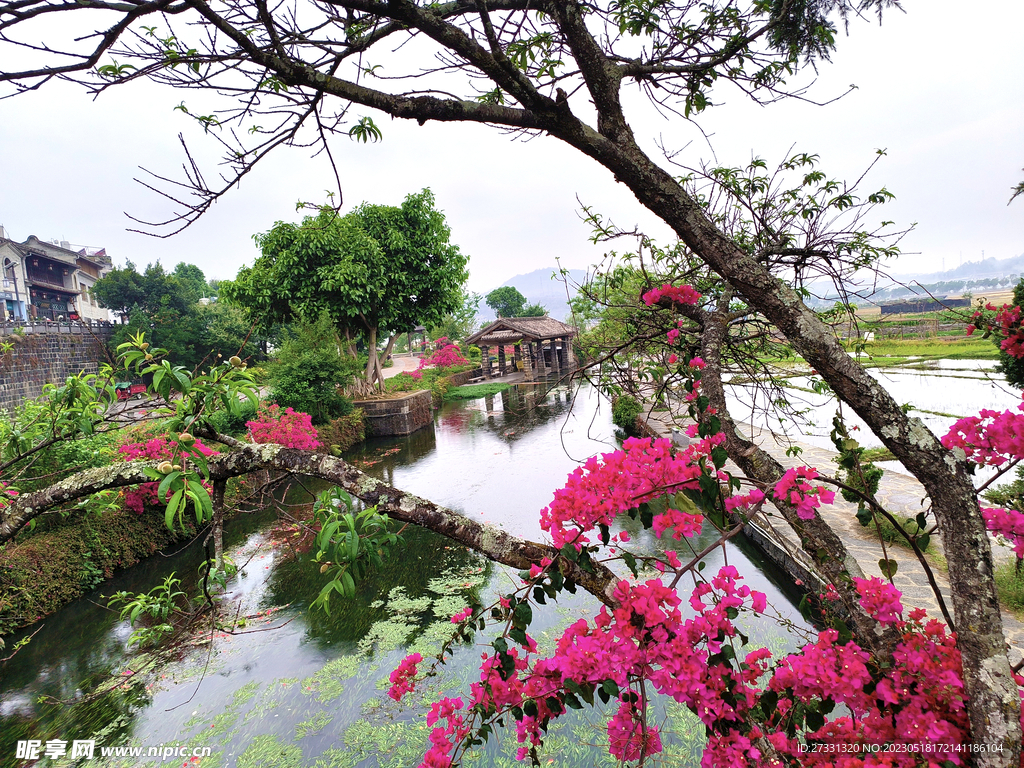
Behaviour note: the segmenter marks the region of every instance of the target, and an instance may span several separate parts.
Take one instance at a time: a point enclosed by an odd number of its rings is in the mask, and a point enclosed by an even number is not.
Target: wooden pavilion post
[[[559,371],[558,348],[556,339],[551,339],[549,343],[551,362],[552,373],[558,373]]]
[[[489,345],[481,345],[481,368],[483,379],[491,379],[491,370],[489,350]]]
[[[572,341],[573,337],[567,335],[564,339],[566,355],[566,366],[571,369],[577,367],[577,363],[572,345]]]
[[[506,373],[506,366],[505,349],[503,343],[498,343],[498,367],[500,376],[504,376]]]

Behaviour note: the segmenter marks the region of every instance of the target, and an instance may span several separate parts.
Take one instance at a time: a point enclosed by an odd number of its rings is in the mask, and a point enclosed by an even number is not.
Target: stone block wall
[[[58,383],[83,371],[95,373],[100,362],[106,360],[106,344],[112,335],[114,328],[79,329],[63,327],[53,332],[35,332],[17,337],[14,348],[5,355],[0,356],[0,410],[11,412],[25,400],[38,397],[47,383]],[[12,341],[15,334],[0,337],[4,341]]]
[[[400,397],[355,401],[352,405],[363,410],[363,418],[367,437],[380,436],[407,435],[432,423],[432,398],[430,390],[419,390]]]
[[[468,371],[464,371],[453,375],[449,378],[450,386],[455,387],[465,385],[472,379],[481,376],[481,369],[477,368]]]

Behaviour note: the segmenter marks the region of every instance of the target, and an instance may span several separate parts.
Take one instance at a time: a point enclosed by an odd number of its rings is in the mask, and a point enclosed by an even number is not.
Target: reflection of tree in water
[[[436,437],[433,425],[429,425],[409,435],[399,437],[371,438],[344,454],[344,459],[366,472],[393,486],[395,466],[411,465],[436,449]]]
[[[14,757],[18,740],[33,739],[40,740],[86,738],[113,723],[111,742],[130,733],[135,713],[151,702],[141,677],[136,682],[122,672],[133,668],[132,657],[126,657],[124,651],[125,636],[110,631],[118,622],[116,613],[102,614],[98,620],[92,607],[83,599],[73,604],[78,610],[63,610],[59,624],[45,627],[19,653],[15,660],[3,666],[0,687],[3,693],[0,706],[0,755]],[[122,675],[126,682],[108,693],[72,706],[39,702],[41,696],[70,701]]]
[[[304,611],[308,637],[323,646],[353,646],[365,636],[372,624],[388,617],[387,595],[396,587],[402,587],[409,598],[430,597],[435,600],[439,595],[428,590],[428,583],[448,572],[467,573],[483,569],[484,581],[489,577],[494,564],[461,546],[454,545],[439,535],[416,526],[409,526],[383,568],[374,571],[358,584],[356,598],[344,599],[337,596],[332,597],[330,614],[308,608],[326,582],[310,553],[277,564],[271,575],[265,600],[274,605],[292,604]],[[425,615],[408,617],[420,629],[438,618]],[[376,601],[385,601],[384,605],[373,606]]]

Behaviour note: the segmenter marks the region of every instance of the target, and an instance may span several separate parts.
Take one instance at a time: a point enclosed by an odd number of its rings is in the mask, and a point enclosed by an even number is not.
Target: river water
[[[95,759],[79,764],[128,766],[161,762],[158,757],[100,757],[101,747],[186,748],[161,764],[253,768],[415,766],[427,747],[424,709],[442,692],[453,696],[468,690],[490,630],[457,647],[451,659],[399,706],[387,698],[388,674],[410,651],[433,657],[452,632],[449,618],[474,598],[487,604],[519,584],[516,575],[428,531],[410,528],[390,565],[361,582],[355,600],[334,601],[330,615],[307,608],[324,582],[316,565],[290,549],[297,530],[270,510],[232,519],[227,530],[231,555],[241,569],[224,592],[230,616],[250,616],[235,634],[217,633],[213,642],[177,650],[170,661],[154,666],[150,655],[127,648],[131,628],[103,606],[102,593],[150,590],[175,570],[191,588],[202,556],[198,546],[149,559],[48,618],[30,644],[0,671],[0,767],[29,765],[16,759],[16,741],[29,739],[95,742]],[[446,404],[435,413],[435,425],[405,438],[369,440],[345,458],[389,483],[529,538],[539,539],[538,513],[581,460],[618,447],[607,404],[592,391],[524,386],[482,400]],[[781,653],[800,645],[808,630],[794,608],[799,593],[741,537],[707,557],[709,573],[726,561],[738,567],[750,586],[763,592],[790,632],[765,619],[744,623],[753,644]],[[552,727],[541,757],[545,765],[586,767],[616,764],[602,747],[609,710],[601,707],[571,713]],[[682,706],[661,702],[656,710],[669,765],[698,765],[704,730]],[[531,633],[543,648],[550,648],[563,627],[594,612],[596,601],[579,593],[537,612]],[[468,757],[467,765],[516,766],[514,731]],[[638,527],[630,529],[638,549],[652,550],[663,544]],[[697,550],[713,539],[710,530],[692,543]],[[75,764],[67,756],[51,761],[58,765]],[[192,748],[211,752],[192,759]]]

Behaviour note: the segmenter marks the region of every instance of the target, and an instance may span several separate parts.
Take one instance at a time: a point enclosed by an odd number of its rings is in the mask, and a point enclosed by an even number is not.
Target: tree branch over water
[[[555,559],[559,553],[553,546],[521,539],[493,526],[482,524],[460,513],[391,486],[368,475],[342,459],[328,455],[270,444],[259,445],[245,444],[228,438],[234,446],[231,451],[211,457],[209,462],[210,478],[216,482],[262,470],[280,471],[319,478],[337,485],[395,520],[427,528],[506,566],[525,571],[544,558]],[[64,504],[106,489],[123,487],[153,481],[144,471],[156,465],[151,462],[128,462],[107,467],[85,470],[43,490],[18,496],[11,505],[0,510],[0,543],[10,540],[24,525]],[[561,558],[566,575],[607,605],[616,604],[611,596],[618,577],[602,565],[594,562],[592,574]]]

